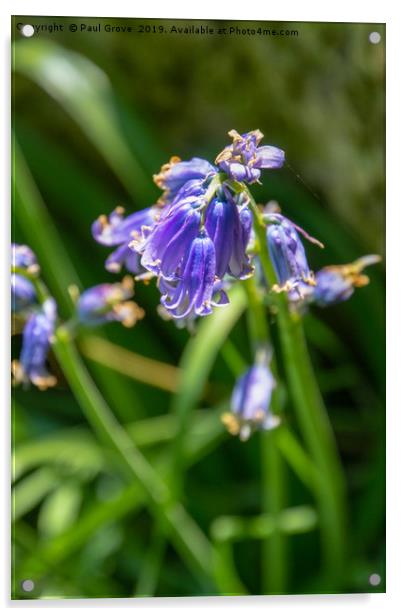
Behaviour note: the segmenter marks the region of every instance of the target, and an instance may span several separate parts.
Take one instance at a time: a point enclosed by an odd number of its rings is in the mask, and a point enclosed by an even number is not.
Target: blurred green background
[[[143,33],[69,32],[70,23],[157,26],[195,24],[221,28],[230,23],[34,17],[13,17],[13,70],[14,180],[13,241],[29,244],[38,255],[46,283],[58,301],[61,316],[69,317],[68,284],[77,283],[81,289],[114,278],[102,266],[109,251],[93,242],[89,229],[94,218],[123,204],[129,212],[151,205],[160,195],[151,177],[170,156],[214,158],[228,141],[227,132],[234,127],[240,132],[260,128],[267,142],[285,149],[288,165],[278,172],[267,172],[253,193],[261,203],[277,199],[285,214],[325,243],[325,251],[307,247],[311,267],[348,262],[366,253],[384,253],[385,180],[384,175],[385,27],[378,24],[275,23],[275,27],[298,30],[298,37],[203,36]],[[102,447],[93,436],[53,357],[50,361],[59,381],[53,391],[14,390],[13,419],[14,475],[13,598],[48,597],[121,597],[138,595],[195,595],[211,592],[171,546],[163,544],[147,507],[136,499],[135,486],[125,486]],[[218,417],[226,409],[239,361],[250,362],[244,315],[235,315],[228,343],[206,351],[211,369],[198,375],[190,335],[157,316],[158,293],[153,285],[136,285],[136,299],[148,316],[131,331],[116,325],[81,334],[78,343],[90,371],[109,404],[146,456],[164,475],[177,425],[174,410],[187,374],[197,382],[188,439],[183,503],[201,528],[237,568],[239,578],[249,593],[263,593],[260,534],[250,531],[228,540],[228,516],[258,516],[261,512],[260,440],[256,437],[244,444],[226,435]],[[384,281],[382,265],[370,270],[371,285],[356,292],[349,302],[324,311],[312,310],[305,323],[311,353],[335,434],[347,482],[348,524],[348,557],[340,589],[345,592],[384,591],[385,426],[384,407]],[[289,508],[305,507],[305,530],[289,536],[286,580],[284,593],[332,592],[324,583],[314,500],[291,468],[287,468],[286,496]],[[63,32],[42,32],[24,40],[18,29],[19,24],[64,24]],[[35,580],[34,592],[23,592],[20,583],[27,578]],[[377,46],[368,42],[370,32],[378,31],[383,38]],[[284,410],[291,426],[295,417],[289,400]],[[18,354],[21,336],[13,336],[13,357]],[[379,586],[369,585],[373,572],[382,576]],[[247,22],[239,26],[254,27],[271,25]],[[183,347],[191,341],[180,364]]]

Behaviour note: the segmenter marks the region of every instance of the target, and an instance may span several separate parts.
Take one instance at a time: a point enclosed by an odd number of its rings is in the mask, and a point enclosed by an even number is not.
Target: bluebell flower
[[[14,243],[11,245],[12,249],[12,266],[22,268],[27,270],[31,273],[37,273],[39,270],[39,268],[36,256],[32,250],[28,246]]]
[[[162,304],[160,304],[157,311],[160,317],[165,321],[172,320],[178,329],[186,328],[191,334],[195,333],[195,323],[199,315],[196,311],[195,304],[189,312],[183,316],[176,316],[176,313],[171,312]],[[215,279],[213,286],[210,303],[211,307],[221,307],[229,304],[229,298],[226,292],[231,285],[230,281],[228,280],[223,281],[219,279]],[[165,281],[162,277],[158,283],[158,285],[163,297],[173,297],[177,288],[178,282]]]
[[[36,301],[36,294],[34,286],[27,278],[20,274],[14,273],[11,276],[11,306],[13,312],[21,312],[32,306]],[[36,256],[32,250],[28,246],[24,245],[12,244],[12,266],[24,269],[31,274],[36,274],[40,271]]]
[[[11,274],[11,306],[13,312],[18,313],[27,309],[34,305],[37,299],[35,289],[32,283],[22,275],[18,274]]]
[[[183,259],[189,252],[190,246],[199,233],[202,218],[201,210],[204,205],[203,197],[188,197],[169,210],[167,214],[161,217],[158,223],[149,234],[144,236],[142,241],[135,240],[131,243],[132,248],[142,253],[141,264],[144,268],[158,275],[162,275],[167,280],[175,280],[178,275],[178,269]]]
[[[248,277],[255,271],[247,252],[247,248],[251,238],[253,221],[253,217],[251,212],[247,205],[242,205],[238,207],[239,219],[239,224],[235,229],[233,247],[233,249],[229,263],[228,273],[236,278],[243,279]]]
[[[144,312],[134,301],[128,301],[133,295],[133,281],[128,275],[119,283],[105,283],[90,288],[84,291],[78,300],[76,308],[79,321],[84,324],[90,326],[95,326],[114,321],[118,321],[127,327],[131,327],[144,316]]]
[[[106,269],[111,272],[116,273],[120,272],[123,266],[130,272],[134,274],[141,272],[139,256],[129,248],[129,244],[135,235],[141,234],[143,228],[151,229],[160,213],[160,208],[154,206],[133,213],[124,218],[124,208],[118,206],[109,216],[101,215],[92,225],[92,235],[97,242],[106,246],[117,246],[117,248],[110,254],[105,263]]]
[[[221,195],[214,198],[208,206],[205,219],[205,226],[208,233],[214,243],[216,256],[216,275],[221,279],[227,272],[237,278],[245,278],[253,272],[249,258],[246,253],[247,247],[251,232],[252,216],[247,207],[239,209],[235,201],[229,192],[222,191]]]
[[[192,242],[183,260],[182,271],[176,282],[170,284],[162,278],[159,283],[162,294],[161,303],[172,317],[182,319],[192,314],[199,316],[204,316],[212,312],[212,299],[214,291],[215,273],[216,265],[214,244],[205,230],[201,230]]]
[[[369,282],[369,277],[361,273],[366,266],[380,262],[381,258],[377,255],[366,255],[349,264],[332,266],[325,267],[316,274],[316,286],[313,288],[309,300],[322,307],[333,305],[344,301],[350,298],[353,293],[355,288],[366,286]]]
[[[300,231],[312,242],[322,246],[318,241],[310,237],[301,229],[289,220],[280,214],[270,214],[266,217],[269,223],[267,227],[267,241],[269,252],[278,282],[272,289],[277,292],[284,291],[289,293],[290,299],[302,297],[306,286],[315,286],[314,276],[308,264],[304,247],[299,236]]]
[[[225,147],[223,151],[217,156],[215,162],[221,170],[228,174],[231,179],[241,182],[253,183],[259,180],[261,173],[261,169],[275,169],[283,166],[285,158],[285,154],[283,150],[274,146],[258,146],[264,135],[258,129],[241,135],[236,130],[232,130],[228,133],[234,142],[230,145]]]
[[[53,298],[48,298],[38,311],[32,314],[26,323],[23,332],[23,339],[22,348],[19,361],[12,362],[12,368],[14,379],[14,384],[24,383],[25,384],[31,382],[40,389],[44,389],[56,385],[56,377],[50,374],[46,367],[46,362],[52,336],[53,336],[57,315],[57,307]]]
[[[180,157],[175,156],[170,159],[169,163],[164,164],[159,173],[153,176],[154,181],[158,187],[164,191],[159,203],[164,204],[170,202],[174,199],[180,189],[182,189],[187,182],[194,180],[199,180],[203,181],[207,178],[212,177],[217,173],[217,169],[206,160],[197,157],[193,158],[188,161],[181,161]]]
[[[231,412],[222,416],[223,423],[231,434],[240,436],[241,440],[247,440],[253,431],[260,429],[268,430],[277,426],[280,422],[279,417],[273,415],[270,409],[271,397],[276,384],[268,363],[269,356],[266,349],[257,354],[255,363],[237,381],[232,394],[231,403]]]

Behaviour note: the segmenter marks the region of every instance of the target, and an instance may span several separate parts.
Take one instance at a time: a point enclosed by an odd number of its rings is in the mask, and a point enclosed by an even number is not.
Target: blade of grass
[[[56,472],[52,468],[44,467],[35,471],[19,482],[16,486],[13,492],[12,503],[12,520],[16,521],[36,507],[43,499],[47,494],[57,487],[59,478]]]
[[[145,200],[151,201],[154,193],[151,181],[145,173],[141,165],[128,147],[122,133],[110,82],[106,74],[89,59],[73,51],[64,48],[52,41],[39,39],[35,41],[20,41],[14,45],[13,61],[14,69],[34,81],[59,103],[80,127],[90,141],[101,154],[131,195],[141,203]]]
[[[146,504],[146,495],[144,490],[138,483],[134,483],[121,491],[118,495],[110,500],[94,505],[87,513],[83,514],[72,529],[48,542],[42,542],[32,551],[34,555],[27,563],[25,570],[28,576],[34,570],[39,576],[40,572],[34,563],[45,562],[52,566],[61,562],[83,546],[90,536],[111,520],[115,521],[129,515],[133,515]],[[223,429],[215,418],[211,425],[211,418],[201,416],[194,428],[194,439],[189,435],[185,452],[186,469],[198,462],[205,452],[218,444],[223,433]],[[155,463],[155,467],[161,471],[166,468],[168,460],[165,455],[161,455]],[[128,429],[131,436],[138,433],[135,427],[144,422],[136,422]],[[60,450],[60,441],[56,438],[55,443],[56,447]],[[152,419],[143,421],[152,422]],[[200,438],[203,432],[204,437]],[[219,430],[216,429],[218,424]]]
[[[180,377],[180,370],[174,366],[166,363],[151,359],[123,348],[98,336],[91,335],[81,338],[79,344],[79,349],[85,357],[134,379],[169,392],[177,392]]]
[[[275,521],[285,507],[286,497],[286,471],[277,444],[277,432],[273,431],[261,431],[260,438],[262,482],[262,505],[264,512],[271,514]],[[262,543],[262,585],[264,592],[280,594],[285,592],[287,580],[287,542],[278,524],[276,524],[269,538]],[[248,297],[247,320],[250,339],[254,355],[262,345],[265,349],[270,346],[270,334],[262,294],[253,277],[244,282],[244,288]],[[281,410],[278,392],[279,379],[277,373],[275,357],[272,357],[271,363],[274,376],[277,382],[277,386],[273,393],[271,405],[275,414],[281,416]]]

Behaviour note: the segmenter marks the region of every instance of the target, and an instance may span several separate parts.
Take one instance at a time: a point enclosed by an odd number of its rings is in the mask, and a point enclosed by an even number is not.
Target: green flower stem
[[[138,449],[124,429],[117,421],[90,377],[68,334],[62,327],[58,327],[53,347],[63,372],[89,423],[100,439],[109,449],[119,463],[129,481],[138,481],[147,494],[151,510],[162,527],[172,538],[178,550],[191,568],[211,588],[212,547],[208,540],[180,503],[172,500],[169,489]]]
[[[278,314],[278,325],[285,367],[295,408],[304,439],[320,474],[317,492],[321,527],[323,551],[328,578],[328,583],[333,590],[341,586],[345,555],[345,490],[343,473],[336,447],[332,430],[324,404],[318,387],[306,344],[301,317],[297,312],[290,312],[285,294],[277,294],[273,301]],[[246,189],[254,217],[254,227],[260,250],[259,254],[264,274],[271,287],[277,281],[269,255],[266,239],[266,228],[260,211],[248,189]]]
[[[276,431],[261,432],[260,438],[261,446],[262,496],[264,512],[277,519],[286,505],[286,491],[285,486],[286,480],[284,464],[278,447]],[[286,546],[287,541],[285,536],[281,531],[280,525],[276,524],[268,538],[262,542],[263,552],[263,592],[280,594],[286,592],[287,567]],[[248,300],[248,327],[255,353],[261,345],[267,346],[270,341],[269,330],[261,293],[256,284],[254,278],[250,278],[244,282]],[[275,414],[279,414],[278,396],[273,395],[272,408]],[[272,370],[276,373],[274,357],[272,363]]]

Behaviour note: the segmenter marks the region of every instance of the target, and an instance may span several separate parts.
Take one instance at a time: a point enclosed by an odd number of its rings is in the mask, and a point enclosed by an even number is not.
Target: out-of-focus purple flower
[[[219,166],[221,170],[228,174],[230,178],[238,181],[252,183],[259,180],[261,173],[261,169],[275,169],[283,166],[285,158],[285,154],[283,150],[274,146],[266,146],[258,147],[264,135],[258,129],[241,135],[236,130],[232,130],[228,133],[234,142],[230,145],[225,147],[223,151],[217,156],[215,163]]]
[[[280,214],[271,214],[267,216],[269,223],[267,227],[267,241],[269,252],[278,282],[272,289],[277,292],[284,291],[289,293],[290,299],[302,297],[306,286],[315,286],[314,276],[309,267],[306,256],[305,251],[298,232],[302,232],[311,241],[320,245],[318,241],[310,237],[301,229],[289,220]]]
[[[167,280],[175,280],[178,275],[178,269],[183,259],[189,252],[192,242],[198,235],[201,223],[201,208],[204,204],[202,197],[190,197],[178,203],[177,207],[172,207],[168,214],[162,217],[158,223],[143,241],[134,240],[131,245],[136,250],[142,254],[141,265],[146,269],[158,275],[162,275]]]
[[[205,225],[208,233],[214,243],[216,256],[216,275],[221,279],[227,272],[237,278],[245,278],[251,274],[253,270],[250,264],[250,260],[246,253],[247,246],[251,232],[252,216],[248,208],[239,208],[229,192],[225,193],[222,192],[221,196],[213,198],[206,211]]]
[[[105,263],[106,269],[111,272],[116,273],[120,272],[123,266],[130,272],[135,274],[141,271],[139,260],[139,256],[129,248],[129,244],[135,235],[139,235],[145,227],[149,229],[153,227],[157,218],[160,214],[160,208],[154,206],[133,213],[124,218],[124,208],[118,206],[109,216],[101,215],[92,225],[92,235],[97,242],[106,246],[117,246],[117,248],[110,254]]]
[[[194,314],[201,317],[211,313],[212,297],[214,292],[215,272],[216,265],[214,244],[206,232],[202,229],[193,240],[183,261],[183,270],[177,282],[170,284],[164,280],[160,279],[160,289],[162,293],[161,303],[172,317],[182,319]]]
[[[25,325],[23,333],[23,343],[19,361],[12,362],[12,368],[14,379],[14,384],[25,383],[31,382],[40,389],[44,389],[56,385],[56,378],[48,372],[46,365],[46,361],[52,335],[54,331],[57,315],[57,307],[53,298],[49,298],[44,302],[39,311],[32,314]]]
[[[273,415],[270,409],[271,397],[276,384],[268,365],[268,353],[264,350],[259,353],[253,366],[246,371],[238,380],[233,391],[231,401],[231,412],[222,416],[223,423],[231,434],[240,436],[241,440],[247,440],[253,431],[258,429],[267,430],[274,428],[280,423],[279,417]]]
[[[12,266],[21,268],[26,269],[31,273],[37,273],[39,270],[39,268],[36,256],[32,250],[27,246],[13,243],[11,247],[12,247]]]
[[[172,201],[180,190],[190,181],[195,180],[200,180],[204,181],[206,178],[211,177],[217,173],[217,169],[206,160],[197,157],[193,158],[188,161],[183,161],[178,157],[174,155],[169,162],[163,165],[159,173],[153,176],[154,181],[158,187],[164,191],[164,193],[160,200],[161,205]]]
[[[133,280],[127,275],[121,282],[112,284],[106,283],[95,286],[85,290],[79,298],[77,304],[77,315],[81,323],[90,326],[95,326],[114,321],[118,321],[127,327],[131,327],[144,316],[144,312],[134,301],[126,301],[134,295]]]
[[[36,293],[33,284],[23,276],[19,274],[11,274],[11,303],[12,311],[16,313],[22,312],[33,305],[36,301]]]
[[[311,301],[322,307],[333,305],[347,300],[353,293],[355,288],[366,286],[369,282],[368,276],[362,274],[363,269],[368,266],[379,262],[382,258],[377,255],[366,255],[349,264],[332,266],[325,267],[316,274],[316,285],[312,290],[310,297]]]
[[[11,303],[12,311],[17,313],[27,309],[36,302],[36,293],[33,284],[21,274],[12,273],[11,278]],[[36,274],[40,271],[36,256],[32,250],[27,246],[12,243],[12,266],[26,270],[29,274]]]

